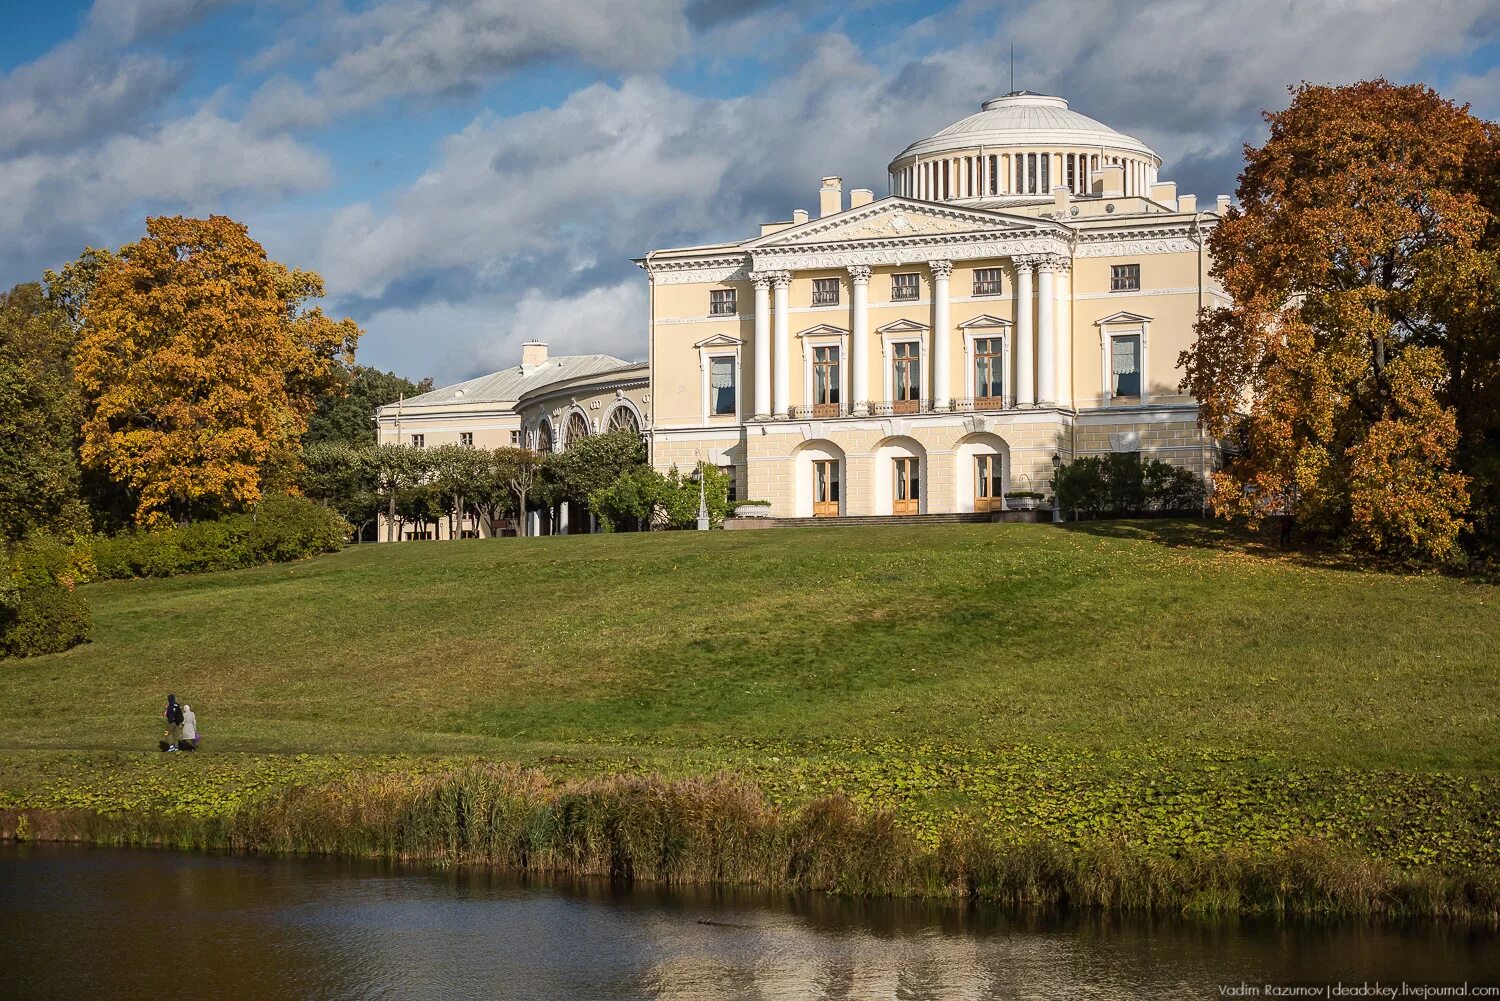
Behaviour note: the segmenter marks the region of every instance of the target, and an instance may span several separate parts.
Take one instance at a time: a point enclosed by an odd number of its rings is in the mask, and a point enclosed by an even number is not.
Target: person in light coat
[[[197,742],[196,715],[190,706],[185,703],[182,706],[182,714],[183,720],[181,730],[180,746],[195,751]]]

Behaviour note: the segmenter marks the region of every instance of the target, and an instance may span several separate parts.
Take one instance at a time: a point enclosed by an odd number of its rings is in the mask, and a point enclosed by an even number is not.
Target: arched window
[[[536,435],[536,450],[541,453],[550,453],[553,449],[553,444],[552,433],[550,424],[546,422],[539,423]]]
[[[564,449],[569,448],[583,439],[589,436],[590,432],[587,421],[583,415],[575,412],[571,414],[567,423],[564,441]]]
[[[631,407],[622,404],[615,407],[609,416],[607,430],[610,432],[626,430],[639,434],[640,430],[639,420]]]

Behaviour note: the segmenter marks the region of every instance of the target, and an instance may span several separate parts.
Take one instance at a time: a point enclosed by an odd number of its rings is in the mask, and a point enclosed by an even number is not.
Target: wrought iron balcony
[[[872,401],[869,405],[870,414],[876,416],[892,416],[933,412],[932,401],[924,399],[910,399],[891,401]]]
[[[734,300],[729,300],[725,301],[713,301],[710,305],[710,315],[734,315],[736,312],[736,304]]]
[[[971,398],[954,398],[951,402],[951,409],[956,412],[997,411],[1015,409],[1014,401],[1011,397],[995,396],[983,396]]]
[[[815,290],[812,295],[812,304],[816,306],[819,305],[838,305],[840,300],[839,290],[834,289],[832,290]]]
[[[1002,292],[1001,281],[983,281],[975,280],[973,288],[973,295],[997,295]]]
[[[891,296],[892,301],[903,301],[916,300],[919,296],[919,287],[915,285],[907,286],[901,286],[893,286]]]
[[[793,406],[789,408],[788,417],[794,419],[820,419],[844,417],[848,415],[848,411],[845,405],[840,403],[820,403],[818,404]]]

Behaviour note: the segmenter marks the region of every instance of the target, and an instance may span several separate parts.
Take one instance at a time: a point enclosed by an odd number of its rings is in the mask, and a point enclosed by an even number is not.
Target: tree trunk
[[[394,542],[396,539],[396,514],[395,505],[396,503],[394,490],[392,490],[389,500],[388,507],[388,542]]]

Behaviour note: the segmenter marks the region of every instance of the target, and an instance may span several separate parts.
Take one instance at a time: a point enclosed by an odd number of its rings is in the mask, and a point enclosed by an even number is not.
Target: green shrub
[[[1192,471],[1157,460],[1144,460],[1136,453],[1114,453],[1103,456],[1080,458],[1062,467],[1053,481],[1060,507],[1067,511],[1091,516],[1140,514],[1148,512],[1191,511],[1201,508],[1204,494],[1203,482]]]
[[[653,527],[685,529],[696,526],[700,497],[699,485],[692,473],[682,474],[674,467],[665,475],[649,468],[631,469],[622,474],[608,487],[592,492],[588,499],[590,509],[598,517],[605,531],[614,531],[633,518],[647,522]],[[703,498],[706,502],[711,524],[720,525],[729,510],[728,494],[729,476],[715,466],[700,465],[703,477]]]
[[[350,526],[337,514],[319,504],[300,497],[272,497],[262,502],[256,512],[234,515],[213,521],[197,522],[153,532],[132,532],[110,537],[95,537],[79,544],[87,548],[87,557],[77,562],[93,565],[90,579],[100,580],[156,577],[234,569],[293,560],[340,549],[351,532]]]
[[[28,539],[10,548],[5,563],[6,576],[0,589],[0,657],[23,657],[60,652],[92,639],[92,620],[86,602],[74,589],[75,565],[67,546],[57,539],[42,536]]]

